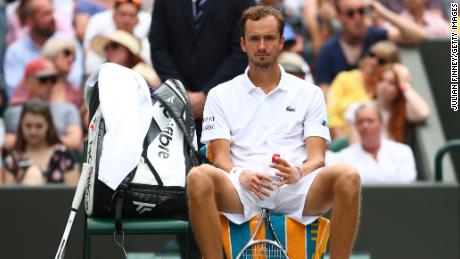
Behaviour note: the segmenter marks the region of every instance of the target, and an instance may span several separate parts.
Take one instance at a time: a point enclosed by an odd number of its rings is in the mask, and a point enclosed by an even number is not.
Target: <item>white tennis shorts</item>
[[[269,199],[270,206],[269,206],[271,214],[275,214],[286,215],[295,220],[305,225],[310,224],[320,216],[303,216],[302,213],[303,212],[307,196],[312,183],[322,168],[318,168],[318,169],[304,177],[297,183],[290,185],[285,185],[279,188],[279,192],[277,192],[276,197],[270,196],[266,203]],[[228,174],[227,172],[221,171],[228,176],[235,188],[244,207],[244,215],[240,214],[228,213],[220,212],[232,222],[236,224],[241,224],[249,220],[253,217],[260,214],[260,199],[251,192],[246,190],[240,183],[239,178],[239,174]]]

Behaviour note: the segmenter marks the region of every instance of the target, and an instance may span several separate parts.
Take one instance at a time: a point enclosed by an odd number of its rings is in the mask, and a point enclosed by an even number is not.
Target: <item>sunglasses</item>
[[[132,3],[139,6],[140,5],[142,0],[117,0],[116,2],[117,4],[128,3]]]
[[[63,49],[62,51],[63,55],[67,58],[72,57],[74,56],[74,52],[72,50],[68,49]]]
[[[120,44],[115,42],[110,42],[106,44],[104,48],[104,49],[107,53],[108,50],[117,50],[120,46]]]
[[[40,84],[45,85],[45,84],[49,84],[53,85],[57,83],[57,78],[58,80],[57,76],[52,75],[52,76],[39,77],[37,78]]]
[[[388,62],[386,60],[378,56],[373,52],[369,52],[368,55],[368,57],[373,58],[377,60],[379,65],[384,65]]]
[[[368,9],[364,7],[360,7],[362,8],[352,9],[347,10],[344,12],[347,17],[352,18],[356,15],[354,14],[360,14],[358,15],[364,16],[366,14],[367,10]]]

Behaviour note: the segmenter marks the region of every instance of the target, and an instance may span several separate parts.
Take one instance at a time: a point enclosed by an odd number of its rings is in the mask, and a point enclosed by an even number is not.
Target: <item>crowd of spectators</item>
[[[274,6],[282,12],[286,20],[284,48],[278,60],[286,71],[321,87],[326,101],[330,131],[334,141],[346,141],[354,151],[344,150],[342,163],[374,160],[377,164],[389,162],[375,154],[352,160],[348,156],[370,151],[363,136],[367,129],[363,117],[367,116],[376,123],[373,143],[385,150],[398,146],[392,143],[411,143],[408,139],[414,126],[425,121],[430,113],[429,107],[411,84],[411,72],[400,62],[399,46],[415,47],[429,38],[447,37],[450,33],[448,19],[442,0],[385,0],[375,1],[353,0],[250,0],[216,3],[212,0],[203,1],[189,0],[178,1],[158,0],[33,0],[0,1],[0,77],[1,95],[0,143],[2,147],[2,168],[0,183],[41,184],[47,182],[76,183],[75,170],[82,153],[88,118],[82,97],[85,79],[104,62],[113,62],[140,72],[152,89],[168,78],[175,77],[184,83],[192,103],[192,108],[199,129],[207,93],[211,88],[244,72],[247,60],[240,47],[239,15],[246,7],[257,4]],[[406,182],[416,180],[411,177],[400,177]],[[364,104],[373,101],[372,110]],[[386,179],[379,177],[370,178],[377,181]],[[200,7],[205,12],[200,18]]]

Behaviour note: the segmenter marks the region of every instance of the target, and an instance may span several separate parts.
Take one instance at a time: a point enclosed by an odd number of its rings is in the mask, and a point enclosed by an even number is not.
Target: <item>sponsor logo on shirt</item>
[[[203,131],[211,130],[215,128],[215,117],[213,116],[209,116],[211,117],[205,117],[203,120]]]

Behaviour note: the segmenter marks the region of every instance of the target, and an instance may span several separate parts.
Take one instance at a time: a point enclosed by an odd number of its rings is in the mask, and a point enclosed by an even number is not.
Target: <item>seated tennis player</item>
[[[223,258],[219,213],[223,214],[232,222],[240,224],[259,214],[261,207],[269,208],[272,214],[283,214],[305,224],[311,223],[320,215],[332,210],[330,245],[330,254],[332,259],[349,258],[358,224],[360,203],[360,178],[358,172],[349,166],[341,165],[324,167],[326,144],[330,139],[323,93],[319,87],[286,73],[277,61],[284,42],[283,34],[284,22],[282,15],[275,9],[269,6],[256,6],[246,10],[241,17],[242,35],[240,42],[242,50],[248,54],[249,66],[245,73],[210,90],[205,106],[202,137],[201,141],[212,149],[214,166],[204,165],[192,169],[188,176],[188,190],[191,221],[197,241],[203,256],[207,259]],[[269,165],[276,170],[276,176],[282,180],[273,182],[274,177],[264,173]],[[279,153],[281,157],[275,159],[275,163],[270,164],[273,153]]]

